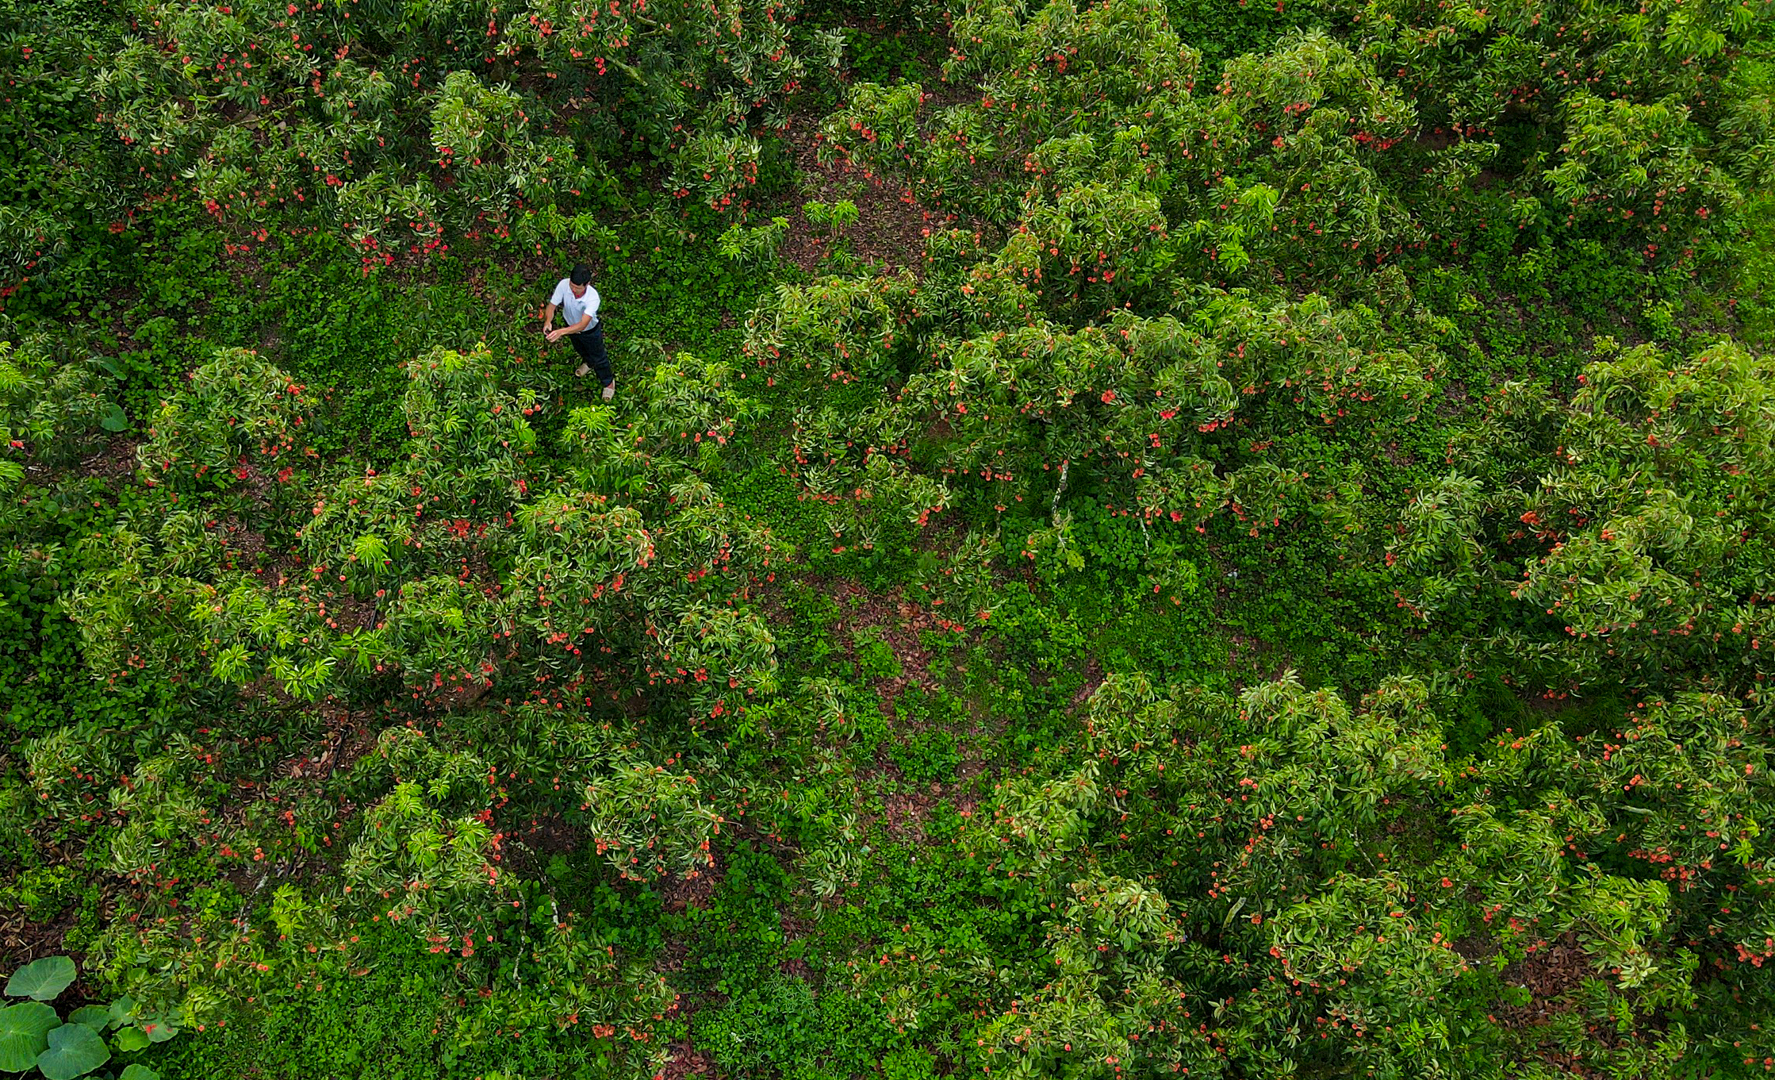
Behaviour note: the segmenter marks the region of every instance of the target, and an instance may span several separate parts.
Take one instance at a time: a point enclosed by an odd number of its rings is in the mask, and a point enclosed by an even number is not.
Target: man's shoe
[[[603,387],[602,394],[603,400],[610,401],[614,398],[615,392],[615,387],[613,383]]]
[[[588,374],[590,370],[589,365],[585,363],[581,363],[575,371],[575,375],[582,378]]]

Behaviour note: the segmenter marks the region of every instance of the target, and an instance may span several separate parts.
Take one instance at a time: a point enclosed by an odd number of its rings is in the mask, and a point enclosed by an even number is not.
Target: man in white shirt
[[[549,342],[553,343],[564,337],[571,341],[582,360],[575,373],[582,378],[590,371],[597,374],[603,386],[602,396],[607,402],[614,397],[614,375],[605,350],[599,316],[600,296],[590,285],[591,273],[589,266],[578,264],[573,267],[569,276],[559,281],[541,317]],[[567,325],[557,328],[552,325],[557,309],[561,311]]]

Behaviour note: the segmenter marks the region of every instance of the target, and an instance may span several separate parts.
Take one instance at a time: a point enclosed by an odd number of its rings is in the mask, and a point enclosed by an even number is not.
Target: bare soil
[[[22,911],[16,911],[0,916],[0,970],[12,971],[41,957],[64,954],[64,938],[76,921],[77,909],[71,906],[51,920],[33,921]]]
[[[873,593],[855,581],[839,579],[826,581],[822,587],[839,605],[841,614],[836,628],[846,637],[849,658],[856,660],[860,632],[876,631],[893,652],[901,670],[901,675],[874,679],[873,686],[880,700],[883,715],[891,721],[896,720],[895,703],[910,685],[929,690],[933,684],[928,668],[933,657],[918,638],[921,633],[938,629],[936,616],[923,606],[907,600],[900,588],[884,593]],[[855,596],[863,598],[860,605],[852,601]]]
[[[1552,1016],[1572,1010],[1570,995],[1585,979],[1596,974],[1587,955],[1578,945],[1575,933],[1569,931],[1554,942],[1506,968],[1501,975],[1501,982],[1527,989],[1533,998],[1528,1005],[1499,1007],[1495,1014],[1500,1026],[1510,1029],[1523,1029],[1547,1022]]]
[[[716,1067],[713,1057],[705,1051],[695,1049],[689,1039],[684,1039],[672,1045],[672,1054],[665,1068],[659,1075],[662,1080],[681,1080],[686,1077],[716,1076]]]
[[[783,134],[803,179],[802,200],[831,203],[849,198],[858,208],[859,222],[843,231],[841,238],[853,254],[866,262],[879,263],[890,271],[907,269],[919,274],[924,262],[924,241],[933,229],[945,228],[960,220],[954,215],[922,205],[907,186],[865,173],[846,162],[822,163],[819,159],[819,118],[811,113],[792,116]],[[790,227],[782,245],[782,254],[807,273],[817,273],[835,244],[829,230],[811,223],[798,206],[789,215]]]
[[[660,890],[663,898],[665,910],[669,913],[679,913],[687,909],[706,910],[712,897],[725,877],[725,868],[719,847],[712,844],[713,865],[701,869],[694,878],[674,875],[663,884]]]

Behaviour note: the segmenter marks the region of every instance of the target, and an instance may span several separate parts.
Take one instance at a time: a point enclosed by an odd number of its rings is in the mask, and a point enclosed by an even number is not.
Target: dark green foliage
[[[1775,676],[1775,391],[1771,391],[1771,18],[1763,0],[1460,5],[1195,2],[645,4],[0,4],[0,927],[0,977],[74,952],[81,978],[58,987],[54,1069],[165,1077],[576,1079],[711,1074],[759,1080],[955,1077],[1683,1077],[1751,1075],[1772,1055],[1769,677]],[[590,263],[618,391],[609,404],[535,316],[574,263]]]

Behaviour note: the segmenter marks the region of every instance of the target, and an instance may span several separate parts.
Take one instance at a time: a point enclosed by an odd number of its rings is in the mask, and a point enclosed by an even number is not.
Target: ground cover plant
[[[1463,4],[1105,0],[572,4],[0,0],[0,977],[0,1072],[51,1077],[554,1078],[1738,1077],[1775,1071],[1775,849],[1763,834],[1775,764],[1775,299],[1775,10],[1764,0]],[[538,329],[537,311],[573,264],[590,266],[617,385],[613,401]]]

